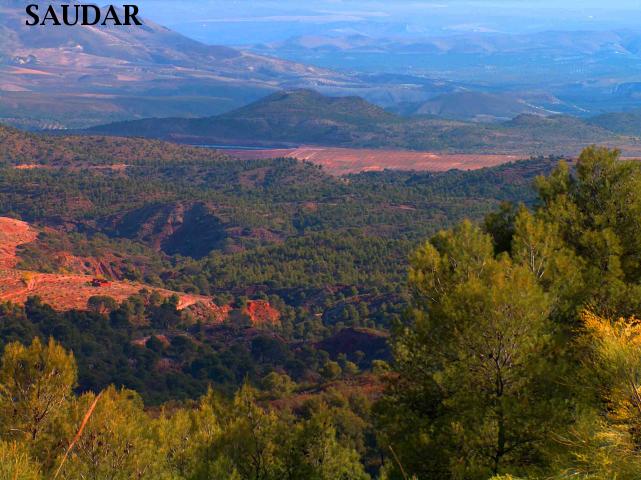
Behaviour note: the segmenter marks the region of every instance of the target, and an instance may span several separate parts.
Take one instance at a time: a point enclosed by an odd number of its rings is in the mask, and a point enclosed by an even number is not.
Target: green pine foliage
[[[639,228],[641,220],[641,163],[620,160],[618,152],[592,146],[584,151],[574,169],[562,162],[548,177],[537,178],[538,200],[532,210],[506,205],[486,219],[484,230],[468,222],[440,233],[416,251],[411,260],[409,283],[413,298],[408,314],[397,326],[393,340],[396,375],[376,408],[380,443],[395,452],[384,469],[388,478],[433,478],[454,479],[531,478],[632,479],[641,476],[638,429],[641,409],[639,374],[639,289],[641,285]]]
[[[0,479],[88,478],[101,479],[386,479],[390,480],[631,479],[641,478],[641,214],[641,163],[620,160],[618,152],[592,146],[573,165],[562,162],[550,174],[537,177],[534,195],[523,195],[501,183],[514,169],[440,175],[388,172],[329,179],[313,167],[284,160],[262,162],[259,176],[251,162],[214,168],[198,159],[184,160],[180,177],[161,162],[136,161],[140,171],[116,178],[109,174],[48,171],[7,173],[14,184],[2,177],[1,208],[35,218],[47,218],[53,193],[67,199],[90,198],[93,207],[82,211],[70,201],[63,202],[70,219],[99,227],[127,201],[133,206],[145,205],[156,195],[169,202],[190,199],[218,203],[223,221],[249,230],[260,227],[278,233],[278,241],[246,240],[219,248],[199,259],[148,251],[140,239],[120,239],[81,233],[51,240],[91,255],[113,250],[149,258],[132,266],[161,285],[218,296],[239,308],[229,323],[215,326],[178,312],[175,302],[144,292],[119,304],[100,296],[92,298],[87,311],[57,312],[34,297],[23,306],[0,305]],[[391,357],[372,356],[366,350],[331,355],[319,346],[348,325],[366,333],[371,325],[391,329]],[[254,329],[239,310],[249,299],[241,285],[251,285],[283,313],[280,327]],[[55,270],[40,247],[31,246],[22,262]],[[292,167],[307,173],[308,183],[291,174]]]

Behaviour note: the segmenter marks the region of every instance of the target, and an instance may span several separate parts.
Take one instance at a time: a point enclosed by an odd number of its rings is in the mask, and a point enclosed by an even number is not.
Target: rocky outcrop
[[[269,302],[261,300],[248,301],[246,308],[242,311],[251,319],[252,325],[257,326],[274,326],[280,324],[280,312],[269,304]]]

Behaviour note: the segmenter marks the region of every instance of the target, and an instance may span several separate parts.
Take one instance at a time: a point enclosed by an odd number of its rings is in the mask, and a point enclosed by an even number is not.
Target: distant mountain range
[[[424,136],[426,117],[439,117],[438,128],[453,128],[448,121],[500,123],[522,114],[569,115],[586,118],[604,113],[641,107],[641,35],[633,32],[550,32],[529,35],[469,34],[435,38],[374,38],[363,35],[305,36],[267,45],[256,45],[249,50],[206,45],[144,19],[144,27],[25,27],[24,0],[0,0],[0,122],[32,129],[74,129],[127,120],[151,118],[208,118],[232,111],[281,90],[312,89],[331,96],[360,97],[400,115],[421,117],[420,136]],[[264,138],[279,142],[317,141],[321,138],[337,138],[342,143],[354,142],[375,145],[391,143],[402,145],[451,145],[451,140],[419,140],[414,134],[397,132],[400,119],[388,119],[376,125],[395,124],[390,133],[377,133],[374,126],[352,128],[347,132],[329,132],[338,125],[312,126],[308,135],[265,133],[256,122],[250,125]],[[230,139],[231,117],[212,122],[196,122],[187,127],[179,120],[171,134],[199,132],[200,137]],[[466,131],[462,143],[486,144],[466,137]],[[241,132],[235,134],[241,141],[252,142]],[[272,119],[267,121],[267,130],[274,130]]]
[[[332,98],[310,90],[294,90],[276,93],[242,108],[222,115],[197,119],[174,118],[166,119],[148,119],[110,124],[87,129],[84,133],[107,135],[149,137],[194,144],[240,146],[267,146],[316,145],[349,147],[396,148],[439,151],[546,154],[572,154],[589,144],[598,143],[626,146],[635,149],[641,146],[630,130],[623,130],[611,117],[598,117],[588,121],[561,115],[545,116],[530,114],[522,114],[509,121],[496,124],[485,124],[426,117],[400,117],[357,97]]]
[[[307,62],[315,59],[315,64],[366,71],[405,73],[411,72],[415,75],[429,74],[434,77],[492,85],[535,85],[581,81],[592,81],[608,72],[617,76],[625,72],[628,77],[637,73],[641,55],[641,31],[548,31],[526,34],[507,34],[486,32],[404,38],[381,38],[355,34],[294,37],[286,41],[252,46],[252,51]],[[589,58],[587,65],[580,62]],[[555,69],[547,70],[551,64]]]
[[[294,37],[282,42],[276,42],[269,44],[256,45],[255,49],[261,49],[267,51],[330,51],[334,52],[347,51],[356,52],[371,51],[422,54],[438,53],[475,54],[513,53],[545,51],[549,54],[565,55],[572,54],[616,53],[628,55],[641,55],[640,32],[628,31],[615,32],[611,31],[583,31],[551,31],[521,34],[507,34],[496,32],[474,32],[454,34],[447,36],[420,36],[382,38],[358,34],[303,36]]]
[[[340,71],[372,72],[435,78],[465,86],[467,90],[502,94],[507,92],[512,96],[531,101],[533,105],[561,113],[585,117],[611,111],[625,110],[641,105],[641,30],[629,31],[552,31],[523,34],[509,34],[486,32],[474,32],[441,36],[381,37],[335,32],[330,35],[300,36],[284,41],[251,46],[253,52],[308,63]],[[544,96],[535,98],[540,93],[546,94],[552,100],[548,102]]]
[[[368,89],[366,84],[350,76],[301,64],[224,47],[204,45],[144,19],[144,27],[25,27],[25,1],[0,0],[0,119],[14,124],[49,128],[83,126],[117,120],[155,116],[201,116],[224,112],[243,105],[283,88],[312,87],[339,93]]]

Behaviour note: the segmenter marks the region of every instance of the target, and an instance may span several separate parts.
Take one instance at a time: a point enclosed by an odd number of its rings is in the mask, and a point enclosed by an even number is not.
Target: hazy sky
[[[358,33],[375,36],[410,36],[444,35],[469,31],[514,33],[553,30],[575,30],[631,28],[641,29],[641,0],[614,0],[607,2],[600,0],[409,0],[296,0],[164,0],[139,0],[144,16],[193,37],[212,43],[237,45],[276,41],[299,35]]]

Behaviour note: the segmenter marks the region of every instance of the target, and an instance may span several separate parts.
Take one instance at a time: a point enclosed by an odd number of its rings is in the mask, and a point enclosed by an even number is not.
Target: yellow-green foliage
[[[44,345],[37,337],[30,346],[26,347],[19,343],[13,343],[6,346],[0,368],[0,434],[1,438],[35,442],[40,441],[42,436],[49,434],[53,424],[60,416],[65,414],[65,410],[72,397],[72,390],[76,382],[77,370],[73,356],[51,340]]]
[[[0,441],[0,480],[39,480],[42,478],[40,474],[38,465],[29,457],[29,453],[24,446],[15,442],[4,442]]]
[[[641,425],[641,323],[636,318],[620,319],[613,321],[601,318],[589,312],[585,312],[582,316],[586,329],[592,340],[593,354],[592,364],[605,379],[608,390],[604,395],[609,404],[609,415],[617,424],[626,425],[631,429],[638,430]]]
[[[0,480],[29,480],[42,478],[112,480],[210,480],[279,480],[285,478],[319,480],[368,480],[359,455],[344,437],[339,439],[332,416],[322,410],[303,420],[266,408],[257,402],[256,392],[246,384],[230,403],[210,390],[194,408],[179,408],[153,415],[145,411],[142,400],[136,392],[109,387],[99,394],[87,393],[78,397],[71,393],[77,379],[74,357],[52,340],[45,344],[35,339],[29,348],[15,342],[6,347],[0,371],[0,414],[2,421],[2,435],[7,441],[0,441]]]
[[[70,479],[99,478],[109,478],[114,480],[143,479],[157,479],[168,478],[164,458],[157,455],[157,447],[151,420],[144,412],[142,401],[136,393],[128,390],[120,390],[110,387],[103,393],[84,430],[75,444],[61,472],[62,478]],[[85,415],[95,398],[93,394],[85,394],[72,403],[68,414],[69,428],[66,438],[72,438],[80,426]]]
[[[582,317],[586,333],[584,338],[592,351],[586,365],[602,386],[598,393],[606,408],[601,411],[594,409],[582,412],[577,421],[567,432],[559,436],[559,441],[565,448],[566,457],[562,461],[560,478],[607,479],[631,480],[641,478],[641,456],[639,450],[641,438],[641,325],[636,318],[611,320],[600,317],[590,312],[583,312]]]

